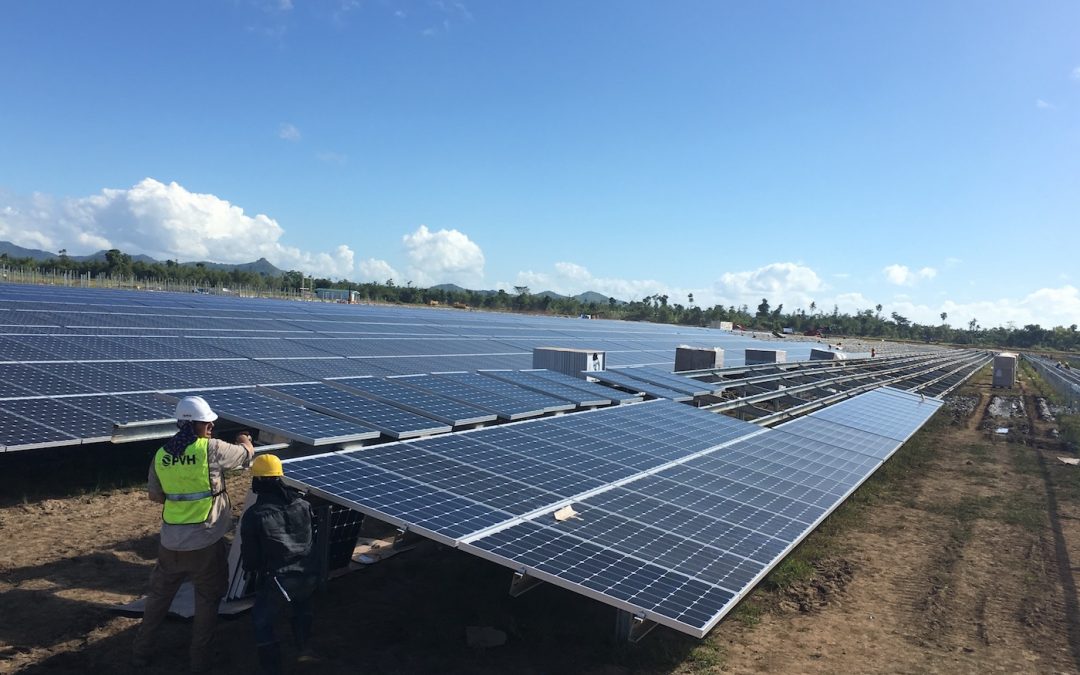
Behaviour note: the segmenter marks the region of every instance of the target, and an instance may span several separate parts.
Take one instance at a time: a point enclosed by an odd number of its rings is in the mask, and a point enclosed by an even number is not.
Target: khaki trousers
[[[192,667],[207,667],[211,658],[210,647],[218,615],[219,604],[227,589],[227,556],[225,543],[223,539],[205,548],[191,551],[175,551],[159,546],[159,559],[151,575],[149,594],[147,598],[142,622],[135,640],[133,651],[137,656],[149,658],[155,654],[155,637],[181,584],[189,579],[194,587],[195,604],[190,655]]]

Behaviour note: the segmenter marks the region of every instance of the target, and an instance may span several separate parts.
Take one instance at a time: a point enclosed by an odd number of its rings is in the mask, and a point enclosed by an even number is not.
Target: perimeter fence
[[[1023,357],[1039,374],[1062,398],[1065,404],[1073,410],[1080,410],[1080,374],[1073,370],[1059,367],[1058,363],[1048,359],[1024,353]]]
[[[138,279],[132,275],[93,274],[89,273],[79,274],[71,271],[47,268],[0,265],[0,282],[18,284],[50,285],[67,287],[115,289],[172,292],[188,292],[209,295],[220,295],[298,300],[319,300],[310,290],[280,289],[261,287],[252,287],[241,284],[226,287],[203,284],[193,280],[161,279]]]

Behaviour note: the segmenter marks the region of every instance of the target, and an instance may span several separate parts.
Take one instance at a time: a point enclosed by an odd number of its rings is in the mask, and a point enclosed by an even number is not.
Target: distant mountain
[[[278,268],[263,257],[254,262],[238,264],[230,264],[210,262],[200,263],[208,269],[230,271],[236,269],[274,277],[282,275],[284,271]],[[41,261],[59,258],[59,254],[38,249],[32,249],[21,247],[6,241],[0,241],[0,254],[6,254],[12,258],[29,258]],[[73,261],[82,262],[105,261],[107,251],[101,250],[91,254],[80,256],[69,256]],[[151,264],[162,264],[157,260],[144,254],[130,255],[133,261]],[[182,266],[197,266],[199,262],[184,262]]]
[[[4,241],[0,241],[0,254],[6,254],[12,258],[31,258],[37,260],[46,260],[52,258],[58,257],[58,254],[38,249],[31,249],[18,246],[10,242]]]
[[[261,258],[251,263],[233,264],[218,263],[206,261],[181,263],[181,265],[189,267],[201,265],[207,269],[212,270],[218,270],[231,271],[236,268],[241,271],[252,272],[266,276],[280,276],[286,272],[278,268],[264,258]]]
[[[466,293],[470,291],[455,284],[448,283],[446,284],[441,284],[429,287],[433,290],[439,290],[451,293]],[[496,291],[476,291],[483,294],[494,294]]]
[[[72,260],[80,262],[100,262],[106,260],[106,250],[100,250],[92,254],[81,256],[69,256]],[[144,262],[148,264],[152,264],[160,262],[149,256],[144,254],[131,255],[132,261]],[[49,254],[48,258],[57,258],[58,254]]]
[[[604,295],[596,292],[588,291],[574,296],[575,299],[584,304],[590,304],[594,303],[605,306],[609,305],[609,300],[610,296]],[[617,304],[626,304],[621,301],[617,301]]]
[[[600,293],[589,291],[573,296],[573,299],[586,305],[594,303],[604,306],[609,304],[609,296]],[[440,290],[448,292],[456,292],[465,293],[470,291],[455,284],[441,284],[429,287],[434,290]],[[565,299],[570,296],[563,295],[550,290],[546,290],[537,293],[531,294],[540,297],[548,297],[554,300]],[[494,295],[498,291],[490,290],[480,290],[476,291],[471,291],[485,295]],[[623,301],[617,300],[617,304],[627,304]]]
[[[552,291],[542,291],[533,295],[540,297],[548,297],[554,300],[565,299],[567,296],[562,295]]]

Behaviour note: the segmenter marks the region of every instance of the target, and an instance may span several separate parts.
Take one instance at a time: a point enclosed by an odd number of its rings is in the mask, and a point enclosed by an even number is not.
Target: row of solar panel
[[[515,420],[560,411],[641,400],[636,397],[550,371],[494,371],[481,374],[464,372],[388,378],[338,377],[332,381],[211,390],[183,388],[169,396],[140,393],[106,396],[95,395],[0,400],[0,436],[7,451],[110,439],[114,426],[170,419],[171,408],[166,402],[194,392],[203,396],[225,418],[311,445],[354,442],[385,436],[395,439],[431,434],[498,419]],[[82,371],[70,374],[73,378],[86,375]]]
[[[288,461],[286,471],[289,479],[331,499],[386,520],[693,635],[705,634],[744,594],[936,411],[942,402],[894,390],[876,390],[771,430],[663,400],[422,440],[405,445],[393,444]],[[552,517],[554,509],[571,503],[578,516],[560,521]]]

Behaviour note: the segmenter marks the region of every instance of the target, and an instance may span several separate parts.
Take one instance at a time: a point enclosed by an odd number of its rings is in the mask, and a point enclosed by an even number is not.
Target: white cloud
[[[129,189],[104,189],[98,194],[81,198],[56,200],[36,193],[22,204],[7,204],[0,212],[0,237],[21,245],[53,251],[66,247],[73,254],[90,253],[100,249],[117,248],[129,253],[144,253],[157,259],[202,260],[231,263],[249,262],[261,256],[283,269],[297,269],[320,276],[344,277],[352,273],[354,253],[347,245],[340,245],[330,252],[309,252],[281,243],[285,231],[277,221],[264,214],[247,215],[242,208],[211,194],[192,193],[176,182],[165,184],[148,177]]]
[[[1073,79],[1080,80],[1080,66],[1076,66],[1071,72],[1071,76]]]
[[[907,298],[889,304],[885,313],[897,312],[919,323],[936,325],[941,323],[940,312],[947,312],[947,322],[954,327],[966,327],[969,321],[976,318],[979,325],[985,327],[1005,326],[1012,322],[1017,328],[1029,324],[1038,324],[1045,328],[1071,325],[1080,322],[1080,290],[1070,285],[1066,285],[1059,288],[1044,288],[1038,289],[1020,298],[1005,298],[967,303],[946,301],[936,306],[916,303]]]
[[[963,263],[962,259],[954,257],[949,257],[945,259],[945,267],[949,269],[955,268]]]
[[[373,258],[369,258],[361,261],[358,266],[361,281],[367,281],[383,283],[390,279],[394,279],[396,283],[402,280],[397,271],[387,262],[383,260]]]
[[[882,271],[885,276],[886,280],[895,285],[904,286],[913,286],[921,281],[928,280],[935,278],[937,274],[937,269],[930,267],[924,267],[916,271],[911,269],[906,266],[898,264],[894,264],[884,267]]]
[[[625,301],[638,300],[655,294],[668,295],[672,303],[684,303],[688,292],[695,292],[695,304],[701,304],[702,300],[698,298],[699,291],[683,291],[651,279],[642,280],[595,277],[587,268],[572,262],[558,262],[551,273],[528,271],[519,272],[515,284],[507,284],[503,282],[497,285],[508,290],[513,286],[528,286],[533,293],[551,290],[562,295],[573,296],[589,291],[596,292]]]
[[[428,286],[444,283],[454,283],[469,288],[478,288],[483,280],[485,259],[481,248],[463,233],[455,229],[432,232],[422,224],[414,233],[405,235],[403,241],[409,264],[408,271],[409,279],[419,286]]]
[[[298,128],[294,125],[290,123],[282,123],[279,128],[278,135],[281,139],[292,142],[297,142],[301,140],[301,134]]]
[[[716,302],[726,305],[740,306],[744,303],[754,309],[763,298],[767,299],[773,308],[783,303],[787,312],[800,307],[807,307],[814,297],[827,289],[826,285],[813,269],[796,263],[779,262],[769,264],[754,270],[724,273],[714,285],[714,291],[718,297]],[[817,298],[819,309],[822,301]]]
[[[1035,104],[1038,109],[1049,110],[1056,110],[1057,106],[1053,104],[1042,99],[1037,99]]]

